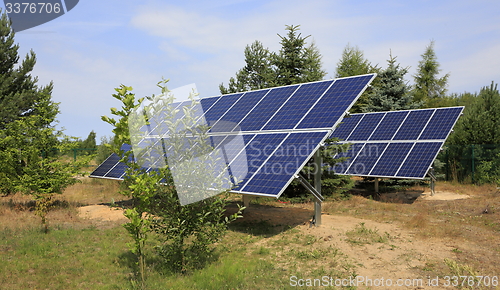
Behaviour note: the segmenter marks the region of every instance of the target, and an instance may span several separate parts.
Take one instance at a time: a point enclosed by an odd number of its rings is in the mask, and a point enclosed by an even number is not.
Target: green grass
[[[117,228],[104,230],[92,229],[77,230],[73,229],[53,229],[47,234],[42,233],[39,228],[34,229],[13,230],[5,229],[0,232],[0,255],[3,263],[0,263],[0,284],[3,289],[127,289],[127,278],[130,274],[130,269],[124,265],[123,257],[127,252],[125,243],[128,239],[123,229]]]
[[[355,229],[350,231],[346,231],[347,241],[353,244],[361,245],[365,244],[382,243],[387,243],[389,240],[389,234],[387,233],[381,236],[378,232],[378,229],[371,229],[366,227],[364,222],[356,225]]]

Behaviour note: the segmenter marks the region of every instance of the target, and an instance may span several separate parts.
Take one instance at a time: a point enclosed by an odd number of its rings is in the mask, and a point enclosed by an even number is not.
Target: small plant
[[[364,221],[356,226],[354,230],[348,231],[346,232],[347,240],[350,243],[359,245],[377,243],[388,243],[390,236],[389,238],[388,232],[381,236],[378,232],[378,229],[370,229],[366,227]]]

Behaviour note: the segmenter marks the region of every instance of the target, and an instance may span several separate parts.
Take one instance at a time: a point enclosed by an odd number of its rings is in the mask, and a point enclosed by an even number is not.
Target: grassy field
[[[316,229],[307,223],[312,213],[312,204],[289,204],[267,199],[255,199],[242,219],[231,225],[228,233],[218,246],[217,259],[205,268],[185,275],[168,273],[151,254],[148,258],[147,289],[296,289],[292,284],[302,277],[331,277],[342,280],[368,273],[375,277],[393,269],[406,268],[399,275],[410,275],[414,278],[456,276],[500,276],[500,192],[494,187],[439,183],[436,190],[472,196],[468,199],[446,200],[428,200],[418,197],[424,189],[414,188],[405,192],[389,193],[376,200],[358,195],[343,201],[328,201],[323,204],[324,224]],[[107,180],[86,180],[68,189],[59,199],[48,218],[51,230],[48,234],[41,233],[39,221],[32,211],[33,204],[25,196],[0,197],[0,289],[137,289],[134,260],[126,244],[132,241],[118,221],[80,218],[77,207],[95,204],[118,204],[125,199],[118,193],[119,183]],[[466,284],[455,288],[468,289],[500,289],[499,287],[470,287]],[[426,245],[435,245],[432,254],[426,254]],[[149,253],[153,252],[153,236],[149,245]],[[342,287],[342,289],[366,289],[360,287]],[[398,287],[398,289],[415,289],[419,287]],[[387,260],[392,262],[385,265],[377,265]],[[316,287],[297,287],[312,289]]]

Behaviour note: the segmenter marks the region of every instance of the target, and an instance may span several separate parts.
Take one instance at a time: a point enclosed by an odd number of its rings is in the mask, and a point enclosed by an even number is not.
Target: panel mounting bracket
[[[314,157],[315,168],[314,177],[314,186],[312,186],[302,172],[295,176],[301,183],[315,198],[314,215],[312,219],[311,225],[317,226],[321,225],[321,209],[324,198],[321,194],[321,177],[322,169],[321,167],[322,163],[322,159],[319,149],[315,152]]]

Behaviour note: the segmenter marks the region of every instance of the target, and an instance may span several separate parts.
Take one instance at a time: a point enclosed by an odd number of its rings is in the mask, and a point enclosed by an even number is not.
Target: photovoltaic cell
[[[208,125],[210,126],[214,125],[219,118],[244,94],[242,93],[237,93],[235,94],[227,95],[222,98],[214,104],[212,108],[207,112],[205,114],[205,118]]]
[[[403,164],[399,170],[396,175],[398,176],[419,178],[425,175],[429,169],[430,166],[436,157],[443,143],[437,142],[426,142],[424,143],[416,143],[414,147]]]
[[[416,111],[410,111],[410,112],[403,124],[396,134],[393,140],[417,140],[422,131],[422,130],[429,120],[430,116],[433,114],[434,110],[418,110]]]
[[[355,160],[353,160],[346,174],[351,175],[356,175],[363,176],[368,175],[384,151],[388,144],[389,143],[371,143],[367,144],[363,144],[363,149],[359,153]]]
[[[364,144],[360,143],[362,144],[352,144],[346,152],[339,153],[336,157],[337,159],[346,158],[346,160],[345,161],[336,163],[334,167],[332,169],[333,171],[339,174],[345,174],[347,170],[352,163],[355,159],[359,152],[363,149],[364,145]]]
[[[245,148],[246,155],[248,156],[248,164],[247,162],[248,173],[241,181],[232,191],[239,191],[246,183],[257,171],[262,164],[271,156],[275,149],[284,141],[288,134],[284,133],[280,133],[278,134],[263,134],[257,135],[249,142]]]
[[[337,121],[336,120],[344,115],[344,113],[350,109],[353,103],[353,100],[357,99],[363,92],[366,87],[373,79],[374,75],[365,75],[352,78],[337,79],[330,88],[310,111],[296,128],[298,129],[315,128],[320,128],[333,127]]]
[[[305,113],[313,106],[315,102],[325,91],[330,86],[333,81],[326,82],[314,83],[301,85],[300,87],[280,109],[266,125],[263,130],[269,130],[292,129],[296,127],[298,122],[302,119]]]
[[[113,153],[99,166],[99,167],[94,170],[90,176],[101,177],[105,177],[108,172],[119,162],[120,158],[117,154]]]
[[[260,91],[249,92],[245,93],[231,109],[219,119],[225,122],[219,122],[215,125],[220,128],[218,128],[219,132],[231,132],[241,120],[243,116],[246,116],[253,108],[270,90],[258,90]],[[223,126],[219,124],[224,123]]]
[[[426,128],[423,132],[419,139],[421,140],[440,139],[446,139],[448,135],[453,127],[458,117],[462,112],[463,107],[457,107],[453,108],[438,108],[435,112]]]
[[[274,114],[298,87],[298,85],[294,85],[296,86],[291,86],[276,88],[270,91],[258,105],[246,116],[242,116],[244,118],[240,124],[239,124],[241,131],[254,131],[261,130],[265,124]]]
[[[291,181],[290,177],[297,173],[309,158],[310,154],[325,136],[325,132],[312,132],[308,133],[290,133],[286,139],[274,153],[252,178],[242,187],[241,192],[265,192],[272,195],[279,195],[285,187]],[[299,148],[305,144],[315,144],[310,148]]]
[[[358,115],[351,115],[347,117],[344,118],[340,124],[335,130],[330,137],[335,138],[337,138],[341,140],[346,140],[352,132],[359,122],[364,115],[360,114],[356,114]]]
[[[394,176],[402,163],[406,157],[413,145],[413,143],[390,143],[387,148],[379,159],[375,166],[369,174],[372,176]]]
[[[347,140],[350,141],[363,140],[367,140],[374,131],[374,130],[377,126],[382,118],[385,114],[383,113],[377,113],[375,114],[368,114],[364,115],[363,120],[354,130]]]
[[[394,112],[387,112],[383,119],[369,140],[391,140],[398,129],[408,114],[408,111],[398,111]]]
[[[424,178],[442,146],[464,108],[460,107],[398,111],[375,113],[356,114],[344,119],[342,124],[332,133],[333,137],[339,136],[344,137],[342,143],[351,143],[354,148],[350,151],[355,152],[360,151],[356,158],[349,162],[344,161],[332,168],[336,173],[350,175],[381,177],[414,178],[420,179]],[[345,154],[339,154],[337,158],[345,157]]]

